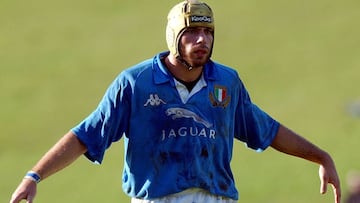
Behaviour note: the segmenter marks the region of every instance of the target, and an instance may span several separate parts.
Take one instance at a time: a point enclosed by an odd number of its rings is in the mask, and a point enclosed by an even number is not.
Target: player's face
[[[213,42],[213,32],[210,28],[202,27],[188,27],[182,35],[180,42],[180,48],[181,56],[194,68],[203,66],[208,60],[211,53],[212,46]]]

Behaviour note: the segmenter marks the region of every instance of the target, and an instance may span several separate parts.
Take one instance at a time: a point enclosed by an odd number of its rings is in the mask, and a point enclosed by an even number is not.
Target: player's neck
[[[202,73],[203,67],[200,67],[194,68],[190,70],[182,63],[173,56],[170,53],[165,59],[165,64],[168,69],[174,77],[181,80],[182,81],[187,82],[191,82],[195,81],[199,78]]]

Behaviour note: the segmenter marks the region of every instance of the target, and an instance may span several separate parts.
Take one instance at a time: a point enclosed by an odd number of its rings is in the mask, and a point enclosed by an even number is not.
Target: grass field
[[[176,1],[123,1],[99,0],[87,1],[81,0],[47,1],[43,0],[23,1],[1,0],[0,5],[0,161],[1,165],[0,202],[8,202],[11,194],[23,176],[36,162],[62,135],[79,122],[94,109],[109,84],[121,70],[166,49],[165,38],[166,13]],[[231,66],[237,69],[251,94],[253,101],[278,120],[329,152],[335,160],[342,183],[343,195],[347,193],[346,174],[351,170],[360,170],[359,152],[360,118],[350,116],[346,108],[349,103],[360,98],[360,28],[358,24],[360,17],[360,0],[333,1],[321,0],[269,1],[247,0],[237,1],[233,0],[225,1],[208,0],[215,13],[216,33],[213,59]],[[323,203],[334,201],[330,190],[325,196],[319,195],[318,165],[281,154],[270,149],[262,153],[257,153],[247,149],[242,143],[236,141],[232,165],[241,197],[239,202],[254,203]],[[77,202],[130,202],[121,190],[121,177],[123,156],[122,141],[112,145],[106,156],[102,166],[92,164],[82,157],[74,164],[40,184],[36,203]]]

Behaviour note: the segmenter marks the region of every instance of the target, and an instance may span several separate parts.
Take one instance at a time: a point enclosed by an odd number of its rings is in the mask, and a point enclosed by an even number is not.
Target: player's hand
[[[37,184],[33,181],[29,179],[23,179],[19,186],[17,188],[12,195],[10,202],[11,203],[18,203],[22,200],[24,199],[28,203],[33,203],[33,200],[36,194],[37,188]]]
[[[335,168],[334,164],[330,164],[332,165],[325,167],[327,166],[320,165],[319,170],[319,175],[321,183],[320,192],[321,194],[325,194],[327,190],[327,185],[330,184],[332,185],[334,195],[335,203],[340,203],[341,199],[341,194],[340,181]]]

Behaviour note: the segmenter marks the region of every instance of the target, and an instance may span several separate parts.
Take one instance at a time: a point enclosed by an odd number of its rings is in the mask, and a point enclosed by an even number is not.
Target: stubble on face
[[[213,35],[208,33],[202,30],[205,28],[201,28],[194,31],[186,32],[185,31],[182,37],[181,36],[180,45],[180,49],[181,55],[185,61],[186,60],[193,68],[196,68],[201,67],[207,63],[210,57],[213,40]]]

